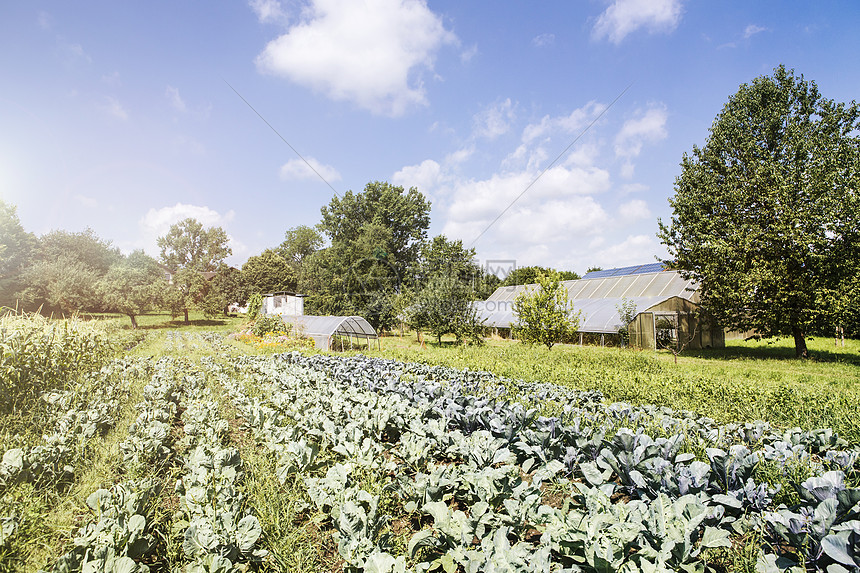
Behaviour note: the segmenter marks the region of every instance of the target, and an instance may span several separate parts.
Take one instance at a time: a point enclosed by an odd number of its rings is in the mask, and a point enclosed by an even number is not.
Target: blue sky
[[[857,98],[860,8],[855,2],[620,0],[518,2],[385,0],[75,2],[3,2],[0,12],[0,199],[16,204],[23,227],[40,235],[57,228],[76,232],[88,227],[126,252],[139,247],[156,256],[155,238],[188,215],[229,232],[235,265],[281,241],[288,227],[319,222],[321,208],[334,196],[379,180],[419,189],[433,201],[431,236],[442,233],[476,248],[479,260],[516,260],[520,266],[539,264],[582,273],[589,266],[609,267],[649,262],[665,253],[656,236],[658,218],[670,218],[669,202],[682,154],[705,142],[711,123],[738,86],[783,64],[817,83],[824,97],[846,102]],[[328,182],[323,182],[235,92],[239,92]]]

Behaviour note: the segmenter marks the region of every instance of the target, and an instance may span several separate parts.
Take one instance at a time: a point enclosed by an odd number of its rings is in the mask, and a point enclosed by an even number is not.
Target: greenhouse
[[[285,323],[291,325],[296,332],[315,341],[316,348],[325,350],[344,349],[351,347],[360,341],[369,346],[371,340],[376,340],[379,344],[379,338],[373,327],[363,318],[359,316],[320,316],[298,315],[283,315],[282,318]]]
[[[574,311],[580,312],[579,334],[582,341],[582,334],[600,334],[601,344],[607,335],[616,335],[623,325],[618,308],[625,302],[635,305],[635,317],[628,327],[631,344],[639,348],[654,348],[668,344],[683,344],[688,348],[717,347],[724,346],[724,331],[697,319],[698,293],[694,281],[684,278],[676,271],[666,270],[659,263],[590,273],[583,279],[562,282]],[[495,329],[510,329],[515,322],[514,301],[521,293],[534,291],[537,284],[500,287],[485,301],[473,303],[485,326]]]

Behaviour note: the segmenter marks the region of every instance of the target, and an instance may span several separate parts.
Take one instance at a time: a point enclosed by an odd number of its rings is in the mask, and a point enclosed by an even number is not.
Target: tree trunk
[[[132,314],[127,315],[130,317],[133,329],[137,329],[138,327],[137,321],[136,320],[136,316]]]
[[[189,312],[187,308],[185,308],[184,311],[184,320],[187,325],[190,321],[189,320]]]
[[[795,344],[796,358],[808,358],[808,352],[804,334],[800,327],[796,325],[792,325],[792,333],[794,338]]]

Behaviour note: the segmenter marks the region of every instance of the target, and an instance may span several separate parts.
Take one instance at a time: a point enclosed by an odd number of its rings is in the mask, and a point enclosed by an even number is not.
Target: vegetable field
[[[830,429],[776,428],[764,422],[721,424],[700,415],[653,406],[606,402],[599,391],[504,379],[488,372],[397,361],[380,357],[283,354],[249,355],[217,334],[176,332],[165,337],[163,357],[120,356],[39,395],[39,415],[25,418],[41,430],[21,432],[25,413],[6,420],[0,478],[0,570],[157,572],[320,571],[416,572],[805,571],[860,571],[860,444],[847,442]]]

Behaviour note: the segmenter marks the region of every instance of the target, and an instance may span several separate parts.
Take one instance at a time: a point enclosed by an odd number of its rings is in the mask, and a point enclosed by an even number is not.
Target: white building
[[[299,316],[304,316],[304,308],[303,303],[304,295],[283,291],[264,295],[263,300],[263,304],[260,312],[264,315]]]

